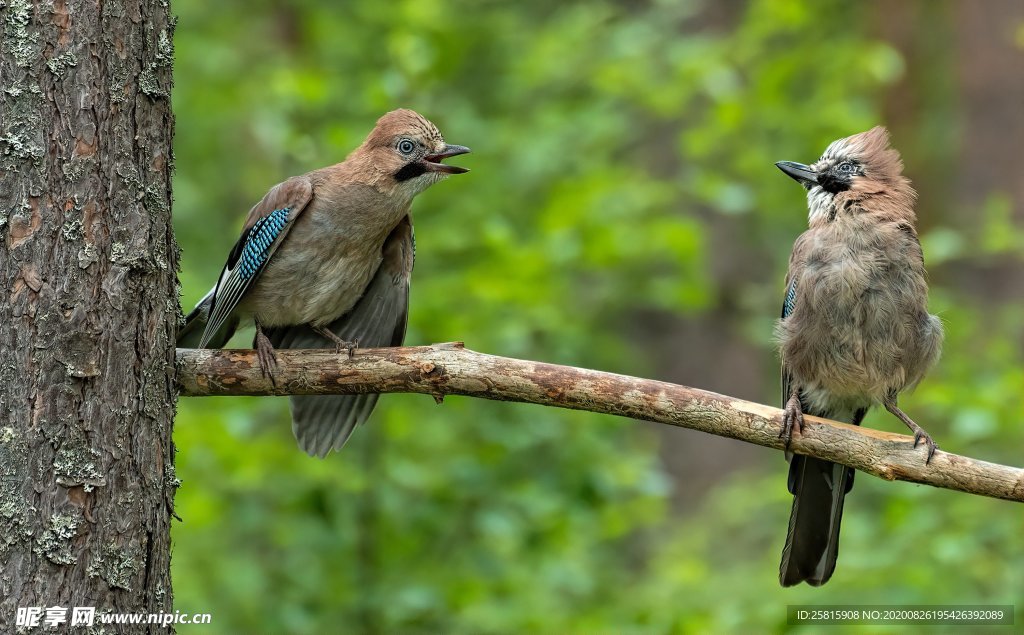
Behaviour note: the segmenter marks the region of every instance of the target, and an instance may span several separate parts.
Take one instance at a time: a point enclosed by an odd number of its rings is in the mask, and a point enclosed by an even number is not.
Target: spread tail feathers
[[[340,450],[356,428],[368,419],[377,401],[378,394],[357,394],[353,395],[314,395],[290,397],[293,432],[302,450],[315,457],[324,458],[331,450]],[[331,344],[307,325],[268,329],[268,336],[276,349],[307,348],[326,348]],[[339,320],[331,331],[346,333],[340,326],[344,320]],[[369,346],[379,346],[378,342],[371,342]]]
[[[291,397],[292,428],[302,450],[315,457],[324,458],[331,450],[340,450],[354,431],[368,419],[373,410],[379,396],[378,394],[359,394],[357,395],[332,395],[296,396]]]
[[[177,346],[181,348],[199,348],[208,322],[215,290],[211,290],[208,294],[201,299],[193,310],[186,317],[186,323],[179,331],[177,335]],[[220,348],[227,344],[237,328],[239,322],[238,318],[231,316],[210,340],[204,348]]]

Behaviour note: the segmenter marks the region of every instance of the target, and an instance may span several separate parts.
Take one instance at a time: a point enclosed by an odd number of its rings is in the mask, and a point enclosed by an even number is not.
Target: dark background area
[[[289,176],[342,160],[386,110],[410,106],[436,122],[449,142],[472,146],[471,174],[434,186],[414,204],[418,246],[408,343],[462,340],[475,350],[657,378],[771,404],[778,404],[778,361],[771,341],[790,245],[807,224],[804,193],[772,165],[777,160],[813,161],[831,140],[884,124],[919,194],[919,227],[932,286],[931,307],[948,330],[942,362],[902,405],[946,450],[1020,466],[1024,441],[1024,4],[1014,0],[867,2],[752,1],[622,2],[294,2],[177,0],[175,232],[182,247],[183,304],[187,309],[210,288],[249,208],[271,186]],[[320,462],[299,452],[291,436],[285,399],[185,399],[176,426],[180,488],[172,559],[178,610],[213,613],[213,623],[181,632],[740,632],[784,630],[787,603],[1016,603],[1018,624],[1024,621],[1024,518],[1019,505],[862,476],[848,500],[836,577],[824,588],[778,588],[777,569],[789,508],[782,454],[690,431],[590,414],[452,397],[437,407],[428,396],[389,395],[342,452]],[[902,425],[886,413],[871,412],[865,425],[903,432]],[[247,348],[251,332],[234,341]]]

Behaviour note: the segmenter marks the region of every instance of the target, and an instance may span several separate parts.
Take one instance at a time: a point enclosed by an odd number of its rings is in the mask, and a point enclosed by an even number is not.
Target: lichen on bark
[[[6,0],[0,6],[0,266],[9,293],[0,306],[0,318],[11,327],[0,331],[0,412],[10,415],[0,421],[0,615],[14,616],[17,606],[95,605],[98,612],[154,612],[170,609],[169,528],[175,487],[171,433],[174,405],[173,336],[178,316],[176,272],[178,253],[170,226],[170,194],[172,118],[168,95],[172,84],[173,26],[166,3],[158,0],[122,0],[98,3],[85,0]]]

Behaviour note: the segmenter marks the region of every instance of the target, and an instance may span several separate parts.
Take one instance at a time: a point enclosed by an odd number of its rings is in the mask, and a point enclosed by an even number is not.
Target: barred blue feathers
[[[791,281],[784,300],[781,317],[785,318],[792,314],[793,310],[795,309],[796,299],[796,277]]]
[[[269,247],[283,230],[288,218],[289,208],[283,208],[272,212],[255,223],[249,233],[238,263],[238,270],[241,277],[246,280],[253,277],[260,269],[267,259]]]

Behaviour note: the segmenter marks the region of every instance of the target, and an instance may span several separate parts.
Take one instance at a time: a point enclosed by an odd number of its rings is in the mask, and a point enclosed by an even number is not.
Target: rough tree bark
[[[261,373],[254,351],[178,349],[178,379],[182,396],[386,393],[399,392],[432,394],[438,400],[451,394],[506,401],[514,401],[611,414],[679,426],[777,449],[786,449],[781,436],[781,409],[689,387],[593,370],[487,355],[465,349],[460,342],[430,346],[357,350],[352,360],[333,351],[278,350],[273,383]],[[789,450],[837,462],[888,480],[902,480],[1024,503],[1024,469],[995,464],[939,450],[928,464],[923,444],[914,449],[913,437],[806,416],[804,433],[794,435]]]
[[[174,409],[173,336],[178,310],[176,282],[177,250],[170,227],[172,118],[170,104],[173,23],[165,0],[5,0],[0,5],[0,271],[7,292],[0,309],[0,465],[0,631],[13,631],[16,607],[94,606],[98,612],[157,612],[170,610],[169,526],[176,483],[171,436]]]

